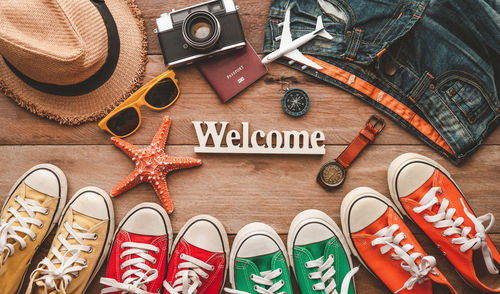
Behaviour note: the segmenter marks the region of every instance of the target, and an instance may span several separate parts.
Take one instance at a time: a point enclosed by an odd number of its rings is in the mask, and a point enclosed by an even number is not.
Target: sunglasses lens
[[[178,89],[176,85],[173,80],[169,78],[165,78],[153,86],[148,92],[145,97],[146,102],[152,106],[157,108],[161,108],[166,106],[172,103],[176,98],[178,94]]]
[[[116,114],[107,121],[107,126],[115,135],[119,136],[123,136],[127,135],[131,133],[136,129],[139,124],[139,115],[136,110],[137,109],[131,108],[126,108]]]

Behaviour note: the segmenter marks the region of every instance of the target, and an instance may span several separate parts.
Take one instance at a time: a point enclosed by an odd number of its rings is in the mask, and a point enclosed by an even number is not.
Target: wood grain
[[[176,70],[182,94],[178,101],[169,109],[158,112],[145,107],[141,107],[142,125],[138,132],[126,139],[133,144],[149,144],[163,116],[170,115],[173,121],[168,143],[172,145],[187,144],[198,144],[191,121],[229,121],[232,127],[240,127],[241,121],[249,121],[251,129],[261,129],[267,131],[272,129],[285,130],[295,129],[312,131],[317,130],[324,131],[326,138],[326,144],[347,144],[353,139],[371,115],[379,112],[353,95],[319,81],[302,73],[278,64],[270,64],[269,73],[253,86],[226,104],[222,104],[196,68],[190,67]],[[0,132],[0,145],[23,144],[109,144],[109,134],[99,129],[96,123],[89,123],[76,127],[62,126],[55,122],[34,116],[22,108],[16,106],[13,101],[0,94],[0,124],[3,128]],[[279,81],[282,77],[291,82],[290,87],[300,87],[308,92],[312,100],[310,109],[304,117],[298,119],[287,116],[281,108],[281,98],[283,94]],[[382,135],[376,140],[375,144],[423,144],[419,140],[386,117],[387,126]],[[163,71],[164,66],[160,56],[150,56],[145,81],[149,80]],[[484,144],[500,144],[500,128],[490,135]]]
[[[173,122],[167,145],[167,152],[171,155],[200,157],[205,163],[200,167],[169,174],[168,184],[177,210],[171,215],[174,232],[178,232],[188,218],[200,214],[211,214],[223,222],[232,240],[240,228],[250,222],[261,221],[273,226],[284,240],[293,217],[302,210],[310,208],[322,209],[340,224],[339,209],[343,196],[357,186],[370,186],[388,196],[386,170],[392,159],[403,152],[417,152],[435,159],[446,167],[464,192],[478,216],[492,211],[499,218],[500,208],[498,182],[500,175],[500,130],[494,131],[470,160],[457,167],[446,161],[392,121],[387,121],[387,128],[377,139],[375,146],[369,147],[355,162],[343,187],[332,193],[325,192],[315,182],[316,173],[322,164],[338,155],[360,130],[369,116],[378,112],[354,96],[284,66],[271,63],[268,75],[227,104],[222,104],[195,67],[176,69],[182,95],[172,108],[159,112],[141,108],[143,121],[141,129],[126,140],[134,144],[149,144],[164,115],[172,116]],[[18,106],[10,99],[0,94],[0,160],[3,164],[0,168],[0,205],[4,201],[11,186],[24,171],[37,163],[50,162],[61,167],[69,179],[69,196],[82,187],[94,184],[108,191],[132,171],[133,164],[126,155],[110,144],[109,135],[98,129],[96,122],[74,127],[68,127],[34,116]],[[231,128],[240,129],[240,122],[248,121],[252,130],[322,130],[326,136],[327,152],[326,156],[227,155],[195,154],[193,149],[197,141],[191,120],[229,121]],[[153,32],[155,20],[161,13],[198,3],[200,0],[136,0],[142,11],[148,36],[149,52],[145,81],[150,80],[165,70],[157,37]],[[257,51],[261,51],[270,0],[236,0],[247,38]],[[283,93],[280,89],[280,79],[290,81],[290,87],[300,87],[311,95],[312,104],[308,114],[299,119],[290,118],[283,113],[280,102]],[[117,224],[131,208],[144,201],[159,202],[150,185],[143,184],[113,199]],[[406,222],[428,253],[437,257],[438,265],[460,294],[478,293],[463,282],[426,236],[411,223]],[[362,268],[356,276],[357,293],[389,294],[382,283]],[[49,250],[51,237],[40,248],[31,266],[30,272]],[[104,266],[87,293],[96,294],[100,292],[98,279],[106,274]],[[492,228],[490,236],[497,247],[500,243],[500,223]]]
[[[407,145],[371,146],[354,162],[343,187],[331,193],[324,191],[315,181],[316,174],[323,163],[337,156],[346,146],[328,146],[326,156],[304,156],[195,154],[193,146],[167,146],[166,152],[171,155],[197,157],[204,161],[201,167],[178,171],[167,176],[167,181],[176,209],[171,217],[174,230],[178,231],[189,218],[198,214],[210,214],[220,219],[226,226],[229,233],[235,233],[248,222],[258,221],[268,223],[280,233],[286,233],[294,216],[301,211],[310,208],[322,209],[339,222],[339,209],[342,198],[348,191],[359,186],[369,186],[388,196],[386,173],[391,160],[403,152],[415,152],[431,157],[444,165],[449,170],[464,192],[478,216],[488,212],[499,213],[500,205],[497,197],[500,154],[500,145],[485,146],[469,161],[462,167],[458,168],[445,161],[427,147]],[[0,178],[1,202],[19,175],[36,163],[47,162],[57,165],[66,173],[69,183],[69,196],[84,186],[93,185],[109,191],[133,170],[134,164],[122,151],[112,145],[62,146],[0,146],[0,161],[4,163],[3,170],[6,175]],[[114,199],[115,211],[117,222],[136,204],[146,201],[159,202],[150,184],[142,184]],[[493,227],[492,232],[500,233],[500,222]]]
[[[435,246],[430,239],[421,233],[415,233],[416,238],[423,247],[427,254],[436,257],[438,269],[443,273],[459,294],[478,294],[477,290],[470,288],[461,278],[456,272],[451,264],[446,258],[441,255],[439,250]],[[366,293],[377,294],[385,294],[390,292],[380,280],[367,271],[354,256],[353,258],[354,266],[360,266],[360,270],[355,276],[354,280],[357,293],[362,294]],[[34,259],[29,269],[29,273],[36,268],[36,264],[42,260],[44,256],[48,253],[48,249],[53,238],[54,233],[45,240],[40,250]],[[106,266],[103,266],[92,283],[87,292],[89,294],[99,294],[102,287],[99,283],[99,278],[106,275]],[[500,242],[500,234],[490,234],[492,241],[498,245]],[[292,277],[292,281],[294,288],[294,293],[300,293],[296,280]],[[235,235],[229,234],[230,245],[233,242]],[[279,234],[285,244],[287,237],[285,234]],[[23,289],[27,287],[28,282],[26,279]],[[231,287],[230,283],[226,282],[226,287]]]

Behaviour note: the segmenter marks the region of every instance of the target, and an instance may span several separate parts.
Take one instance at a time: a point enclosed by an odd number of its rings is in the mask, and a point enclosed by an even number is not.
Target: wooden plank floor
[[[286,240],[289,225],[296,214],[305,209],[314,208],[324,210],[340,225],[339,209],[343,196],[357,186],[370,186],[388,196],[386,170],[391,160],[403,152],[418,152],[439,161],[449,170],[466,195],[477,215],[492,212],[500,219],[499,191],[500,165],[500,129],[493,132],[484,145],[473,157],[460,167],[453,166],[390,120],[374,146],[370,146],[353,165],[344,186],[333,193],[327,193],[315,183],[316,173],[323,163],[337,156],[354,137],[370,115],[378,112],[353,96],[281,65],[271,64],[267,75],[255,85],[227,104],[222,104],[196,69],[192,67],[176,70],[181,89],[181,97],[173,107],[159,113],[142,108],[143,120],[141,129],[126,141],[143,146],[149,144],[164,115],[171,115],[173,122],[166,150],[170,154],[180,156],[194,156],[203,159],[203,166],[174,173],[168,176],[168,183],[176,208],[171,216],[174,232],[178,232],[186,220],[198,214],[211,214],[223,222],[232,240],[239,229],[247,223],[257,221],[268,223]],[[0,176],[0,204],[4,201],[11,186],[24,171],[41,162],[53,163],[62,168],[68,177],[70,195],[83,186],[96,185],[108,191],[132,171],[133,164],[126,155],[111,145],[108,134],[100,131],[95,122],[76,127],[65,127],[53,122],[33,116],[4,96],[0,96],[0,157],[2,178]],[[194,146],[197,142],[192,120],[230,121],[230,126],[239,129],[241,121],[249,121],[251,129],[272,130],[321,130],[326,134],[327,153],[323,156],[215,155],[194,153]],[[197,3],[198,0],[171,0],[137,0],[145,18],[149,41],[149,60],[145,81],[149,80],[165,70],[157,39],[153,33],[154,19],[163,12]],[[240,13],[247,38],[257,50],[261,49],[264,36],[264,26],[270,1],[252,0],[240,1]],[[281,94],[279,81],[282,77],[288,79],[292,86],[302,88],[310,94],[312,101],[310,110],[303,118],[293,119],[283,113],[280,102]],[[150,185],[143,184],[113,200],[117,224],[131,207],[145,201],[159,202]],[[408,224],[429,254],[437,256],[438,266],[461,294],[476,293],[462,282],[446,259],[438,255],[438,251],[421,231],[408,222]],[[389,293],[378,280],[363,269],[355,277],[358,293]],[[493,228],[490,234],[498,248],[500,244],[500,221]],[[31,268],[47,253],[51,237],[36,256]],[[100,288],[97,277],[87,293],[99,293]],[[103,267],[98,278],[104,274]]]

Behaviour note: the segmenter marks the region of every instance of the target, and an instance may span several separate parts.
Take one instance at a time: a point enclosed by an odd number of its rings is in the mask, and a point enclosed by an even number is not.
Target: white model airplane
[[[304,65],[304,67],[310,67],[321,71],[321,66],[307,58],[297,49],[317,36],[320,36],[330,40],[334,38],[325,30],[321,15],[318,16],[315,30],[294,40],[292,40],[290,29],[290,8],[286,11],[282,34],[280,37],[280,48],[265,56],[262,60],[263,64],[269,63],[281,57],[285,57],[291,59],[290,64],[297,62]]]

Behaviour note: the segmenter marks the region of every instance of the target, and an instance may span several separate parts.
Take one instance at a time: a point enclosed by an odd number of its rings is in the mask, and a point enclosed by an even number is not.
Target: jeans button
[[[500,113],[500,107],[497,107],[495,111],[498,113]]]
[[[389,76],[393,76],[396,73],[397,69],[395,64],[394,63],[394,62],[386,60],[388,61],[384,62],[384,73]]]
[[[346,33],[346,37],[350,38],[352,35],[352,31],[347,31]]]
[[[452,97],[456,95],[456,90],[453,88],[452,88],[448,90],[447,93],[450,97]]]
[[[430,84],[429,87],[430,90],[435,90],[436,87],[435,84]]]

